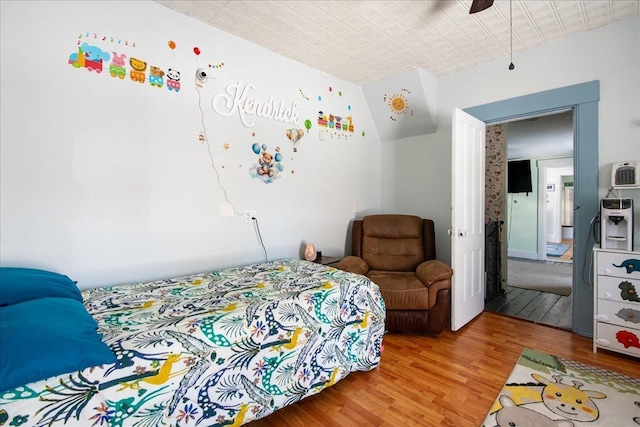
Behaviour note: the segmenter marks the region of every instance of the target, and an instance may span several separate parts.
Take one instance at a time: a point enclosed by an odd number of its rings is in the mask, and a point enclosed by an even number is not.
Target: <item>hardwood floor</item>
[[[441,337],[431,337],[412,334],[386,334],[384,341],[384,350],[380,366],[372,371],[352,373],[335,385],[265,418],[247,425],[251,427],[271,427],[382,426],[386,427],[409,426],[438,426],[479,427],[524,348],[528,347],[640,378],[640,360],[601,349],[596,355],[592,351],[592,340],[560,329],[537,324],[490,312],[484,312],[458,332],[445,331]]]
[[[557,327],[571,331],[572,321],[572,299],[571,295],[567,296],[507,286],[505,292],[488,301],[485,306],[485,310],[529,320],[534,322]]]

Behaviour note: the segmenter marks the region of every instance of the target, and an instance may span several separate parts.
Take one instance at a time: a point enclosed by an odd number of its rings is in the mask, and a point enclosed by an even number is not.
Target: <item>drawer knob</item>
[[[609,292],[605,292],[604,295],[605,299],[610,299],[612,298],[612,294]]]
[[[596,344],[600,346],[610,346],[610,342],[608,340],[604,339],[596,339]]]
[[[610,318],[606,315],[602,314],[598,314],[594,316],[595,320],[598,321],[603,322],[607,322],[609,319]]]
[[[608,268],[605,268],[604,270],[605,274],[611,274],[612,272],[613,271]]]

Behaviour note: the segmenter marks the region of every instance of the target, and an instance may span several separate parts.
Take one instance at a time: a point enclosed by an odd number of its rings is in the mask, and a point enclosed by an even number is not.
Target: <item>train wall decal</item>
[[[138,58],[130,57],[128,63],[129,69],[126,68],[127,63],[125,54],[113,51],[109,53],[96,46],[90,45],[86,42],[78,47],[78,51],[73,53],[69,56],[68,63],[75,68],[84,68],[88,71],[98,74],[108,70],[108,74],[113,78],[125,79],[128,75],[131,81],[143,84],[148,81],[150,86],[161,88],[166,84],[167,89],[171,92],[179,93],[181,87],[180,80],[180,72],[176,70],[169,68],[167,72],[156,66],[149,65],[144,61]]]

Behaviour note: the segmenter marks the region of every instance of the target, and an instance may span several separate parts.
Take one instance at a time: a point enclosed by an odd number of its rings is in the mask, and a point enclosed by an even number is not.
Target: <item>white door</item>
[[[454,274],[452,280],[452,313],[451,329],[457,331],[484,310],[485,287],[484,256],[485,162],[485,123],[459,109],[455,109],[453,114],[452,145],[452,200],[451,257]]]

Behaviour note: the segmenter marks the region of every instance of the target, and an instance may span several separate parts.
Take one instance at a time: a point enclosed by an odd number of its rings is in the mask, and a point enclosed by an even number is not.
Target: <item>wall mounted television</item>
[[[532,188],[531,169],[530,160],[519,160],[515,161],[508,161],[508,168],[507,181],[508,193],[528,193],[532,192]]]

